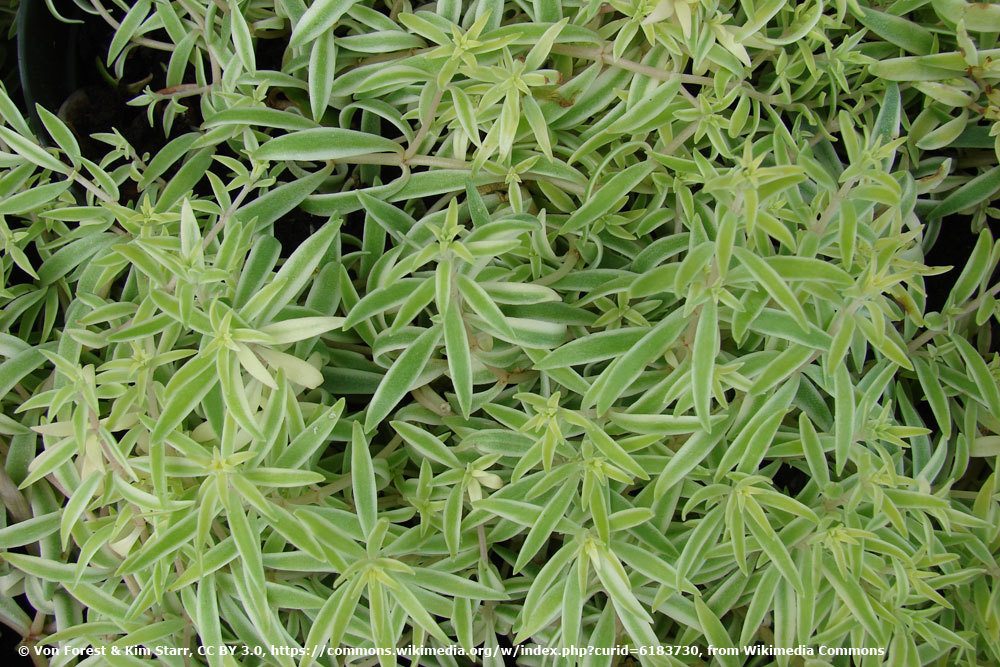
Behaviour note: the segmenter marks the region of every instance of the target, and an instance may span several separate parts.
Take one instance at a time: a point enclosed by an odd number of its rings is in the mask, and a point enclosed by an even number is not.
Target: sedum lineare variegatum
[[[110,653],[79,664],[132,666],[154,660],[110,655],[111,647],[239,646],[236,656],[155,657],[162,665],[331,665],[313,647],[461,646],[699,646],[702,656],[587,657],[587,665],[743,665],[743,656],[707,656],[704,648],[751,645],[886,649],[854,665],[1000,665],[1000,365],[990,327],[998,318],[993,198],[1000,187],[993,123],[1000,118],[1000,6],[951,0],[863,3],[852,0],[516,0],[314,0],[77,0],[114,30],[106,55],[107,75],[119,79],[137,54],[160,53],[159,83],[133,95],[132,106],[171,139],[152,153],[131,145],[117,129],[98,135],[104,154],[88,158],[64,118],[41,108],[36,132],[6,93],[0,96],[0,233],[4,282],[0,318],[0,489],[7,511],[0,537],[0,619],[29,646],[104,647]],[[937,240],[971,233],[979,238],[952,268],[926,261]],[[758,659],[757,665],[849,665],[851,658],[817,655]],[[274,236],[310,224],[316,231],[292,251]],[[519,665],[573,664],[575,660],[521,656]],[[420,665],[470,664],[468,659],[436,655]],[[944,280],[946,292],[930,305],[926,285]],[[310,655],[270,654],[270,647],[304,647]],[[396,663],[386,654],[356,664]]]

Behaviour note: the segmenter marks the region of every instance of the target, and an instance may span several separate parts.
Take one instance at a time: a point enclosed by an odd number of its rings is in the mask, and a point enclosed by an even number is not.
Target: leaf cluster
[[[98,135],[108,151],[89,160],[65,118],[39,108],[42,127],[32,128],[6,92],[0,92],[0,406],[0,492],[8,512],[0,529],[0,619],[31,643],[83,646],[248,646],[249,656],[208,655],[206,664],[335,664],[322,647],[460,646],[467,651],[521,642],[547,646],[764,645],[887,649],[856,664],[991,664],[1000,661],[1000,362],[990,328],[999,320],[994,196],[1000,188],[994,133],[998,7],[955,0],[892,3],[685,0],[406,2],[359,0],[87,1],[87,9],[115,27],[105,63],[118,77],[137,51],[164,51],[163,86],[138,93],[131,103],[167,134],[191,106],[204,121],[151,154],[114,130]],[[977,239],[963,266],[936,267],[927,259],[939,236],[962,231]],[[691,656],[636,655],[644,665],[687,664]],[[927,286],[943,272],[954,278],[940,304]],[[306,224],[315,231],[293,249],[284,232]],[[848,665],[850,657],[812,656],[808,665]],[[275,646],[304,647],[305,657],[272,654]]]

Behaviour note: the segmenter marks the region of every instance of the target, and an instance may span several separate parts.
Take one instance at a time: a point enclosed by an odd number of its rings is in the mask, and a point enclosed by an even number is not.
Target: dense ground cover
[[[851,664],[851,657],[818,654],[821,647],[870,652],[855,664],[987,665],[1000,663],[999,359],[992,329],[998,318],[993,198],[1000,188],[997,143],[1000,7],[954,0],[902,0],[878,6],[854,2],[566,1],[197,0],[93,2],[55,9],[87,20],[74,34],[85,71],[67,102],[29,115],[14,94],[0,93],[0,304],[0,493],[7,509],[0,535],[0,620],[34,649],[97,648],[85,664],[135,665],[155,658],[111,654],[124,646],[169,647],[164,664],[333,664],[314,647],[632,647],[633,657],[589,656],[583,664]],[[708,655],[708,648],[755,645],[811,648],[810,656]],[[517,664],[566,664],[576,659],[520,656]],[[466,657],[432,656],[420,664],[469,664]],[[696,646],[672,657],[648,646]]]

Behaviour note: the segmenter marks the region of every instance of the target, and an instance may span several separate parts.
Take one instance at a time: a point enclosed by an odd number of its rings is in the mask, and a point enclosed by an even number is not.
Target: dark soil
[[[939,230],[932,246],[925,255],[925,263],[929,266],[952,266],[951,270],[939,275],[925,277],[925,287],[927,294],[925,312],[939,312],[944,305],[955,283],[968,261],[979,236],[971,232],[971,220],[968,216],[954,215],[941,221]],[[990,327],[990,352],[1000,352],[1000,325],[992,319],[983,327]],[[1000,221],[988,220],[989,228],[994,238],[1000,237]],[[1000,279],[1000,270],[991,277],[990,285]]]
[[[84,157],[97,162],[106,151],[107,146],[91,138],[92,134],[116,130],[124,136],[139,155],[156,153],[172,138],[189,131],[199,124],[196,104],[188,104],[189,111],[175,119],[169,135],[165,133],[159,116],[154,114],[154,125],[150,126],[145,107],[130,106],[126,103],[147,86],[155,91],[165,88],[165,73],[169,58],[169,53],[140,47],[132,50],[127,58],[122,79],[118,85],[111,84],[101,70],[114,32],[107,23],[98,17],[89,17],[84,24],[78,26],[78,57],[81,64],[79,88],[64,101],[58,111],[60,116],[76,134]]]
[[[286,258],[303,242],[325,223],[326,219],[297,209],[290,212],[275,222],[273,233],[281,245],[281,251],[280,256]]]
[[[85,158],[98,163],[105,154],[109,146],[92,138],[92,134],[116,131],[124,137],[140,156],[156,154],[171,138],[192,130],[200,124],[196,99],[192,98],[186,112],[175,118],[169,134],[165,132],[160,115],[156,113],[150,126],[146,107],[129,106],[128,102],[147,88],[156,91],[164,90],[169,53],[142,47],[129,50],[121,80],[116,84],[104,64],[114,32],[102,18],[84,14],[76,8],[71,0],[56,0],[54,4],[63,15],[84,21],[78,24],[65,24],[49,17],[30,13],[18,38],[27,41],[22,44],[22,75],[27,77],[24,88],[32,91],[32,99],[24,100],[25,111],[31,111],[36,101],[59,116],[75,134]],[[120,22],[123,12],[112,5],[109,10]],[[53,44],[64,49],[53,55],[48,49]],[[122,199],[127,201],[137,194],[126,190]],[[35,128],[43,139],[46,135],[42,128]]]
[[[954,215],[940,222],[941,227],[932,246],[925,256],[925,263],[930,266],[953,266],[953,269],[945,273],[925,278],[925,287],[927,291],[927,301],[926,308],[928,312],[939,311],[944,304],[957,278],[968,259],[977,241],[977,236],[971,233],[971,219],[967,216]]]
[[[22,657],[18,654],[17,650],[22,638],[18,633],[5,625],[0,624],[2,631],[0,634],[0,656],[3,660],[3,664],[12,667],[33,666],[31,659],[27,657]],[[33,609],[22,594],[14,599],[22,609],[31,616],[35,613]]]

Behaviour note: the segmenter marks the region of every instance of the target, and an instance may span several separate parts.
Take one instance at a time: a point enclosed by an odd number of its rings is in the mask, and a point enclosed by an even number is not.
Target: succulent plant
[[[116,125],[78,137],[70,114],[40,108],[34,129],[9,94],[0,93],[0,332],[0,492],[7,510],[0,533],[0,617],[38,664],[88,664],[247,665],[418,664],[406,647],[427,647],[420,664],[529,664],[982,665],[1000,663],[1000,363],[992,328],[998,318],[993,199],[1000,188],[996,48],[1000,6],[945,0],[867,6],[855,1],[517,0],[510,1],[252,0],[77,0],[92,20],[108,24],[107,76],[136,88],[130,107],[162,136],[147,147]],[[969,249],[935,261],[935,250],[966,239]]]

